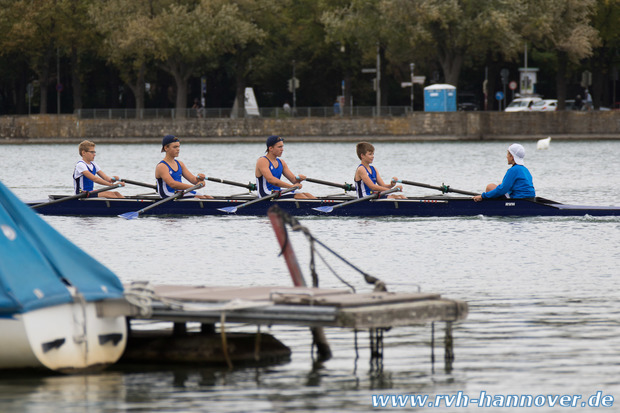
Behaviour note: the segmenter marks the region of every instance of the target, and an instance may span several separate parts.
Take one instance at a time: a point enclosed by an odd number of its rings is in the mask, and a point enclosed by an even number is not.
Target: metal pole
[[[31,101],[33,89],[33,87],[32,83],[30,83],[27,85],[28,103],[28,115],[31,115]],[[615,83],[614,84],[615,86]]]
[[[57,94],[57,114],[60,114],[60,92],[59,88],[60,82],[60,70],[59,53],[59,49],[57,46],[57,88],[56,86]]]
[[[381,107],[381,72],[380,67],[381,63],[380,54],[380,44],[377,44],[376,67],[376,105],[377,109],[376,111],[376,115],[378,118],[381,114],[380,105]]]
[[[293,60],[292,63],[292,77],[291,86],[293,93],[293,116],[295,116],[296,112],[296,96],[295,67],[295,60]]]
[[[411,97],[410,95],[411,101],[411,110],[413,113],[414,109],[414,68],[415,64],[414,63],[410,63],[411,81]]]
[[[345,80],[342,80],[341,84],[342,88],[342,102],[343,104],[341,108],[340,106],[340,115],[342,118],[343,114],[345,101]]]

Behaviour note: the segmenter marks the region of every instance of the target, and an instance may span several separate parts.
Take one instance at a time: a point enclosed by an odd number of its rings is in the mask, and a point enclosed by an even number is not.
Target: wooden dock
[[[356,329],[388,328],[400,326],[410,326],[436,321],[452,322],[466,318],[468,309],[466,302],[441,298],[440,294],[428,293],[372,292],[355,294],[347,290],[304,287],[269,286],[245,287],[154,285],[152,291],[159,301],[152,301],[148,317],[137,314],[133,318],[146,318],[179,323],[197,322],[210,324],[220,322],[224,316],[227,323],[249,323],[259,325],[272,325],[277,324],[316,327],[338,327]]]
[[[126,287],[127,301],[119,302],[119,306],[101,308],[105,315],[121,312],[136,320],[170,321],[174,327],[158,334],[131,331],[127,358],[139,362],[146,362],[150,359],[162,362],[199,362],[231,365],[250,360],[269,359],[288,355],[279,341],[260,333],[260,326],[283,325],[309,327],[315,330],[322,327],[369,331],[371,336],[371,358],[382,358],[383,332],[394,327],[413,326],[436,322],[446,322],[445,353],[448,363],[453,357],[451,323],[466,318],[468,311],[467,302],[446,299],[435,293],[421,293],[376,292],[356,293],[343,289],[279,286],[234,287],[216,286],[158,285],[137,283]],[[226,326],[236,323],[257,325],[257,335],[252,338],[246,334],[240,337],[227,333]],[[202,324],[202,332],[190,334],[185,327],[190,322]],[[253,340],[261,343],[261,353],[251,345]],[[229,344],[237,339],[235,346]],[[231,347],[238,353],[230,352]]]

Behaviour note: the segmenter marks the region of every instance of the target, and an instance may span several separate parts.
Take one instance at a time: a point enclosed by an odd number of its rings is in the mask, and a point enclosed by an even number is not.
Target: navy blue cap
[[[174,142],[180,142],[180,140],[173,135],[167,135],[163,138],[162,143],[162,152],[164,152],[164,150],[165,146]]]
[[[267,138],[266,143],[267,148],[273,146],[279,142],[284,140],[279,136],[273,135],[272,135]]]

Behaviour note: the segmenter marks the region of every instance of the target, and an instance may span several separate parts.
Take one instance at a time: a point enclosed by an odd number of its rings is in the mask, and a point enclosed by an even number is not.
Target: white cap
[[[511,145],[508,149],[509,153],[510,152],[514,159],[515,164],[522,165],[524,164],[525,150],[523,146],[515,143]]]

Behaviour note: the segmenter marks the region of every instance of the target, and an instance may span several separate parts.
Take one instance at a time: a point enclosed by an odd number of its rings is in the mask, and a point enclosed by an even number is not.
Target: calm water
[[[0,412],[45,412],[52,410],[65,412],[170,411],[250,412],[329,411],[372,411],[372,394],[466,394],[475,399],[482,390],[490,394],[576,394],[585,399],[599,391],[620,398],[620,218],[429,218],[369,219],[316,217],[301,220],[315,236],[371,274],[386,281],[390,290],[435,292],[469,302],[470,314],[466,320],[453,326],[455,360],[450,371],[443,368],[443,323],[435,323],[435,363],[431,363],[431,326],[393,329],[385,334],[385,357],[382,372],[370,367],[367,333],[358,334],[359,360],[355,356],[354,334],[343,330],[326,330],[335,358],[324,363],[312,364],[308,329],[276,327],[270,331],[294,351],[290,362],[276,366],[227,370],[193,368],[128,371],[112,370],[91,376],[11,377],[0,375]],[[129,221],[118,218],[45,217],[47,222],[116,272],[122,281],[147,280],[157,283],[240,285],[291,285],[290,279],[267,218],[225,217],[145,218]],[[533,175],[538,195],[561,202],[597,205],[620,205],[620,141],[552,142],[550,150],[536,151],[534,142],[526,142],[526,163]],[[500,181],[507,167],[505,157],[507,142],[472,143],[385,143],[376,145],[375,165],[385,179],[392,176],[437,185],[445,183],[462,190],[479,191],[489,182]],[[49,193],[70,194],[72,167],[78,159],[76,145],[0,146],[0,180],[24,200],[42,199]],[[207,145],[183,144],[180,157],[194,173],[243,182],[253,181],[254,161],[265,151],[262,144]],[[293,171],[319,179],[349,183],[358,163],[353,144],[314,144],[286,143],[284,157]],[[97,161],[106,173],[151,183],[155,164],[161,159],[158,145],[102,145],[97,145]],[[329,263],[360,291],[369,290],[358,275],[332,259]],[[305,269],[309,249],[304,239],[295,233],[292,242]],[[208,182],[207,193],[220,194],[240,193],[238,188]],[[323,265],[318,268],[322,286],[342,287]],[[321,195],[339,191],[308,183],[303,189]],[[406,187],[408,195],[435,194],[432,190]],[[433,411],[479,411],[476,407],[437,409]],[[140,187],[125,188],[125,194],[144,192]],[[562,408],[543,407],[535,411],[566,411]]]

